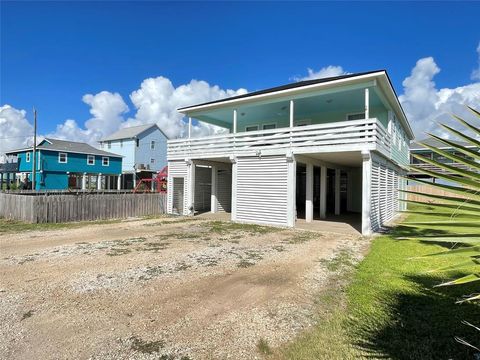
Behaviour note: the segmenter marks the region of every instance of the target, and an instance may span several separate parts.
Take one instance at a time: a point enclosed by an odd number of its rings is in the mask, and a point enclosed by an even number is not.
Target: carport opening
[[[211,211],[212,177],[212,168],[209,166],[196,165],[195,174],[195,197],[194,201],[195,207],[195,213],[199,214],[202,213]]]
[[[172,187],[173,189],[173,213],[179,214],[183,214],[184,200],[184,182],[185,182],[183,177],[173,177],[172,181],[173,181]]]

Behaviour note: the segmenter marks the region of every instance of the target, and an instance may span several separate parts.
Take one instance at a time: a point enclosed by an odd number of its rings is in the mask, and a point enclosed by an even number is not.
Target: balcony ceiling
[[[363,112],[365,102],[364,88],[345,91],[328,94],[314,95],[298,98],[294,100],[294,118],[301,119],[309,118],[312,114],[325,114],[326,117],[330,113],[342,113]],[[237,111],[238,121],[242,123],[257,123],[268,120],[282,122],[289,120],[289,99],[257,105],[243,106],[237,107]],[[234,107],[229,108],[224,108],[193,114],[195,119],[224,127],[231,127],[233,120],[233,113]],[[384,107],[381,100],[375,91],[370,88],[370,108],[379,108]]]

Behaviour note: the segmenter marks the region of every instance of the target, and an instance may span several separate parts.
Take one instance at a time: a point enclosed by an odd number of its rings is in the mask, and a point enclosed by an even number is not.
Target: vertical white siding
[[[232,174],[231,170],[221,169],[217,169],[217,210],[220,212],[231,212],[232,185]]]
[[[394,165],[390,161],[386,160],[379,156],[372,156],[371,199],[371,221],[372,231],[378,231],[384,224],[392,219],[401,208],[398,190],[402,183],[400,169]]]
[[[187,197],[188,185],[186,180],[187,178],[187,164],[183,161],[169,161],[168,166],[168,175],[167,198],[167,213],[172,214],[173,212],[173,196],[174,192],[173,185],[171,187],[170,184],[173,184],[173,178],[184,178],[184,190],[183,203],[184,201],[183,207],[184,215],[187,210]]]
[[[287,195],[288,191],[288,171],[287,158],[284,156],[270,156],[266,157],[251,157],[237,158],[236,186],[236,221],[249,222],[288,226],[288,199]]]

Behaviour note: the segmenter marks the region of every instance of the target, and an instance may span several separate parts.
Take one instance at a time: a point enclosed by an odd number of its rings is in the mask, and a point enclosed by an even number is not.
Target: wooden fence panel
[[[453,197],[464,198],[461,195],[431,186],[425,185],[408,185],[408,190],[421,193],[428,194],[443,196],[448,196]],[[434,199],[420,196],[413,194],[408,194],[408,200],[417,201],[425,201],[434,203],[437,201]]]
[[[89,193],[67,194],[56,193],[52,195],[47,193],[43,194],[0,192],[0,217],[34,223],[55,223],[75,221],[102,220],[164,214],[166,210],[166,193],[147,193],[143,194],[125,193]]]

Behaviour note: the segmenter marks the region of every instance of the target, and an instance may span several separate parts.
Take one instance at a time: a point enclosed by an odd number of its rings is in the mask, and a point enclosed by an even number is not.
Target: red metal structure
[[[165,166],[162,170],[157,173],[154,178],[145,178],[140,180],[137,184],[133,192],[135,193],[140,192],[158,192],[162,193],[167,191],[168,166]]]

